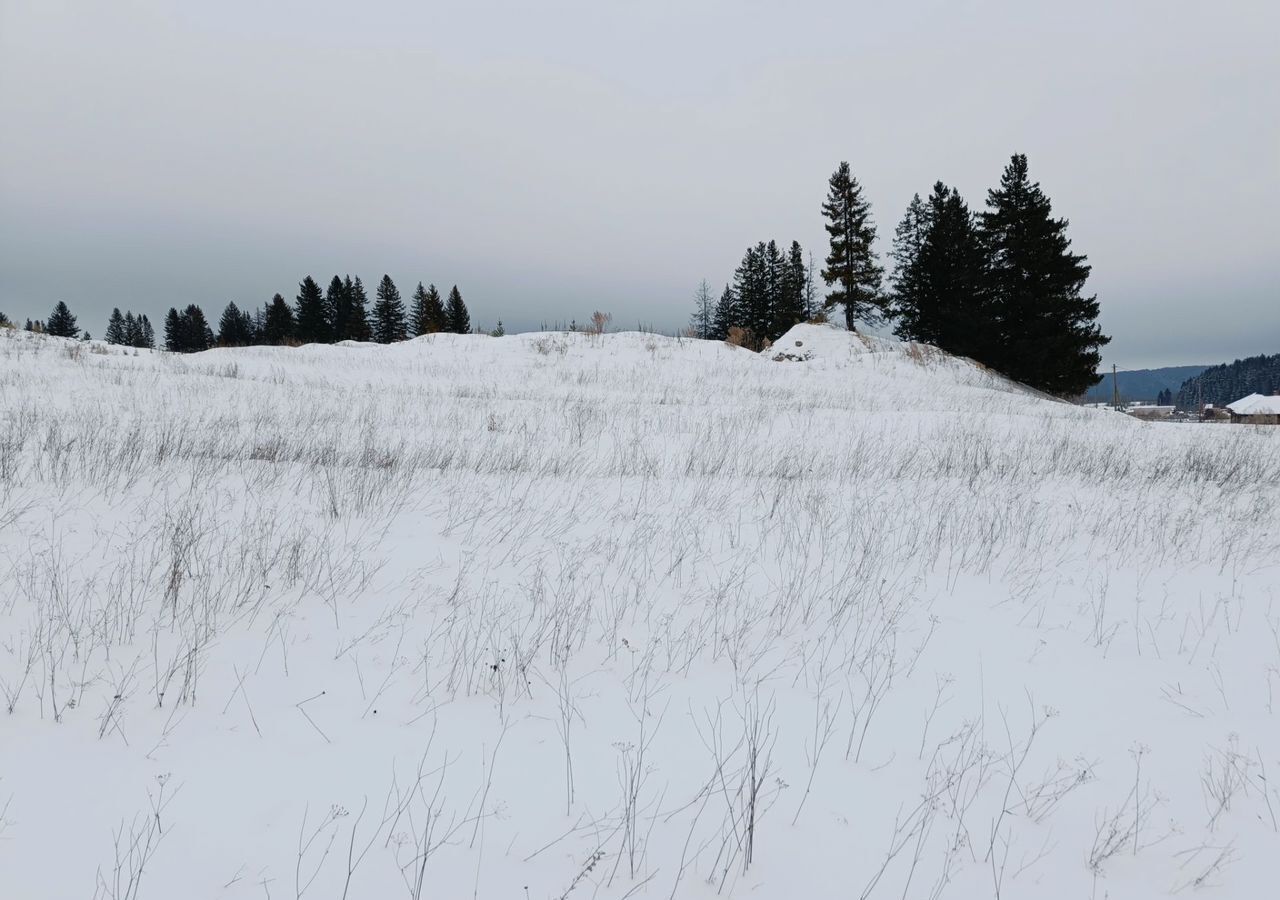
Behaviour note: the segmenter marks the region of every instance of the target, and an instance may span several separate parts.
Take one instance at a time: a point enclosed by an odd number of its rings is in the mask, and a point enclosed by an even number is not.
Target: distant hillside
[[[1201,403],[1211,403],[1218,406],[1233,402],[1252,393],[1268,395],[1280,389],[1280,354],[1257,356],[1211,367],[1185,381],[1176,392],[1175,403],[1179,408],[1194,409]]]
[[[1165,389],[1176,393],[1185,381],[1198,375],[1209,367],[1203,365],[1122,371],[1116,374],[1122,401],[1155,401],[1158,393]],[[1113,396],[1112,373],[1106,372],[1102,381],[1090,389],[1086,395],[1087,402],[1109,402]]]

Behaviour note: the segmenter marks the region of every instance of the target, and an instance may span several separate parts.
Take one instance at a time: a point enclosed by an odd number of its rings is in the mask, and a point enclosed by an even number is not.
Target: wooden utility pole
[[[1113,408],[1119,410],[1119,400],[1118,383],[1116,369],[1116,364],[1113,363]]]

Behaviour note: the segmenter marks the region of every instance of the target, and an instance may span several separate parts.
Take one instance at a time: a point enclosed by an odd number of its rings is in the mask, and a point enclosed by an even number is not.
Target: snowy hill
[[[930,349],[799,325],[765,352],[640,334],[436,335],[400,344],[228,349],[181,357],[0,330],[0,725],[0,896],[19,898],[546,898],[1261,897],[1272,894],[1280,822],[1280,430],[1159,425],[1052,401]]]

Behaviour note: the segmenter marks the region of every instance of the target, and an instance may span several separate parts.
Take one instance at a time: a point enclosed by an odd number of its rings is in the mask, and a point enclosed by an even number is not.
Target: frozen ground
[[[1044,400],[935,353],[806,325],[778,342],[780,361],[721,345],[638,335],[435,336],[400,345],[218,350],[184,358],[0,331],[0,898],[500,898],[1112,898],[1274,896],[1280,831],[1280,429],[1157,425]]]

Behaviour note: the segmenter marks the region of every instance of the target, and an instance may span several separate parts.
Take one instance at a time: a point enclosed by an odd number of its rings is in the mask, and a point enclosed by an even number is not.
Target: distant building
[[[1153,419],[1168,418],[1172,416],[1176,409],[1175,405],[1135,404],[1130,404],[1124,411],[1133,416],[1145,419]]]
[[[1254,393],[1226,406],[1232,423],[1249,424],[1280,425],[1280,395],[1268,396]]]
[[[1175,405],[1163,405],[1147,403],[1124,403],[1118,408],[1111,403],[1103,402],[1090,402],[1082,404],[1086,408],[1116,410],[1143,419],[1159,419],[1172,417],[1177,409]]]

